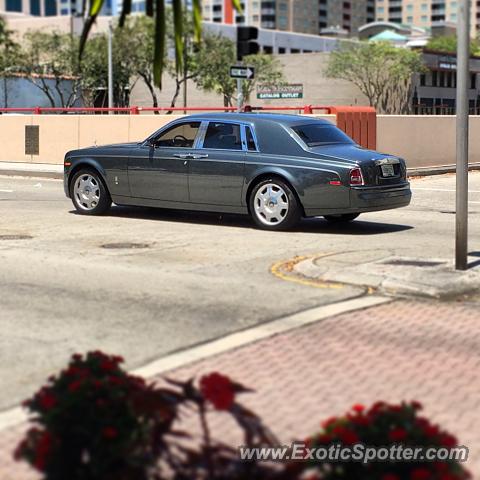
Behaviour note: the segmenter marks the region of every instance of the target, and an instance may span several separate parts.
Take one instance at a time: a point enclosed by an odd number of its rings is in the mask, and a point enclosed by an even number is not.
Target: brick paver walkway
[[[365,310],[343,314],[297,330],[257,342],[170,372],[169,376],[184,379],[216,370],[226,374],[246,385],[256,389],[257,393],[244,395],[243,402],[261,415],[282,441],[304,437],[317,429],[320,421],[332,415],[344,413],[353,403],[369,404],[378,400],[395,402],[416,399],[425,405],[425,414],[459,437],[460,441],[470,448],[469,469],[480,477],[480,310],[476,306],[448,303],[399,300]],[[11,461],[11,450],[24,426],[2,433],[0,437],[0,478],[18,480],[37,477]],[[216,414],[211,416],[214,435],[233,442],[238,441],[237,432],[223,414]]]

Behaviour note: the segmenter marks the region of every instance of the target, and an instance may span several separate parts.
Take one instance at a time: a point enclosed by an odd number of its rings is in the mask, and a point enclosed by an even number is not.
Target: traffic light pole
[[[237,112],[241,112],[243,105],[243,79],[237,78]]]

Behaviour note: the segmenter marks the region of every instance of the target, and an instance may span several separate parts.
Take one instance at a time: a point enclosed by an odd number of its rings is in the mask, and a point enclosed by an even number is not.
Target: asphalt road
[[[70,201],[64,197],[61,181],[29,178],[0,177],[0,384],[0,411],[16,404],[38,388],[47,376],[63,366],[71,353],[97,348],[126,356],[129,367],[137,367],[161,356],[260,323],[313,307],[361,295],[360,288],[320,289],[281,280],[270,273],[271,264],[300,255],[358,250],[359,259],[377,249],[391,249],[395,254],[425,258],[452,258],[454,245],[455,176],[448,175],[413,180],[414,200],[409,208],[363,215],[350,226],[333,227],[321,219],[304,220],[294,232],[270,233],[255,229],[248,218],[239,216],[179,212],[150,209],[114,207],[107,217],[88,217],[75,214]],[[471,173],[471,209],[470,252],[480,252],[480,172]],[[135,243],[137,248],[104,248],[118,244]]]

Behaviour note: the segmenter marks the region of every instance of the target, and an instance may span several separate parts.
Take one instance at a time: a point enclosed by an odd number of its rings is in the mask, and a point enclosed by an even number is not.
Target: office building
[[[239,15],[232,9],[231,0],[203,0],[202,6],[203,10],[203,20],[211,22],[233,24],[246,24],[263,28],[312,34],[321,34],[323,29],[334,28],[344,29],[349,33],[355,35],[358,27],[375,19],[375,0],[352,0],[348,1],[338,0],[248,0],[242,1],[243,15]]]
[[[386,21],[426,28],[428,28],[444,22],[451,22],[455,23],[457,20],[457,10],[460,0],[376,0],[376,21]],[[471,13],[472,37],[480,27],[480,17],[477,18],[477,14],[480,14],[480,0],[473,0],[471,3]]]

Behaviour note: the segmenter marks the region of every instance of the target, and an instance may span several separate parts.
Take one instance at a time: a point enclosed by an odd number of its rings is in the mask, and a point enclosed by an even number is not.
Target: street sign
[[[245,79],[250,80],[254,78],[254,75],[255,71],[253,67],[243,66],[231,66],[230,69],[230,78]]]
[[[263,85],[259,85],[257,88],[257,99],[298,99],[303,98],[303,84],[287,84],[279,86]]]

